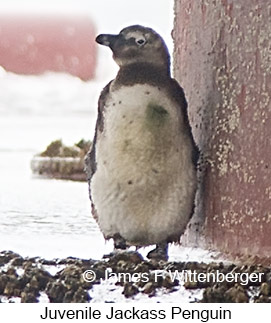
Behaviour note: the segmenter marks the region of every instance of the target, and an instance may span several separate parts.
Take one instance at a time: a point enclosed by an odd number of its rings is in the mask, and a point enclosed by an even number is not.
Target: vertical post
[[[189,107],[189,115],[195,139],[204,156],[206,166],[202,177],[200,203],[197,208],[198,216],[203,219],[205,239],[211,246],[235,255],[267,257],[271,256],[271,102],[271,5],[270,1],[244,0],[201,0],[197,1],[185,0],[175,0],[175,23],[173,35],[175,43],[175,76],[185,90]]]

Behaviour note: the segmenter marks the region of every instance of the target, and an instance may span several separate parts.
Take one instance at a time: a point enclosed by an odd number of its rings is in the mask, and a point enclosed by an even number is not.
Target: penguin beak
[[[101,34],[97,36],[96,41],[99,44],[110,47],[112,49],[115,43],[118,39],[119,35],[103,34]]]

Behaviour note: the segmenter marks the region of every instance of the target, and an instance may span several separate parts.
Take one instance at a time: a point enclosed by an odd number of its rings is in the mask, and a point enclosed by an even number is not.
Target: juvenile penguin
[[[96,38],[97,43],[107,46],[112,50],[114,60],[119,66],[118,75],[102,91],[98,104],[98,115],[92,149],[86,159],[89,189],[93,215],[106,239],[113,238],[115,248],[125,248],[132,245],[139,247],[156,244],[156,248],[148,254],[149,258],[167,259],[167,247],[169,242],[178,242],[185,229],[193,211],[195,195],[197,185],[196,170],[198,151],[192,136],[187,113],[187,105],[183,90],[170,74],[170,57],[164,41],[153,29],[135,25],[123,29],[118,35],[102,34]]]

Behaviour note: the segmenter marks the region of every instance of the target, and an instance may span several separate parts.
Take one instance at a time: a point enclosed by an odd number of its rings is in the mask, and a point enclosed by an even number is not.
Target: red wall
[[[271,6],[269,1],[247,0],[201,0],[197,1],[185,0],[175,0],[176,17],[174,30],[175,48],[175,75],[184,88],[189,103],[189,114],[196,140],[204,156],[201,178],[201,184],[196,217],[201,222],[206,239],[211,247],[236,255],[258,257],[271,260],[271,111]]]
[[[88,80],[94,77],[96,62],[95,28],[91,20],[86,17],[77,17],[55,16],[51,17],[23,16],[18,15],[16,16],[0,16],[0,65],[9,71],[20,74],[39,74],[47,71],[66,72],[79,77],[84,80]]]

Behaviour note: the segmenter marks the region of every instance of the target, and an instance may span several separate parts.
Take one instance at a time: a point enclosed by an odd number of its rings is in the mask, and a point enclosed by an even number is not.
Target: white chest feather
[[[171,236],[177,235],[182,233],[190,215],[193,202],[196,182],[194,168],[191,161],[191,140],[182,130],[184,126],[182,118],[178,112],[179,108],[175,102],[169,99],[163,91],[149,85],[137,85],[130,87],[124,87],[112,93],[106,103],[103,133],[98,134],[96,153],[97,170],[92,179],[91,184],[92,198],[96,208],[100,227],[106,237],[112,237],[115,233],[119,233],[127,240],[133,244],[148,244],[166,240]]]

